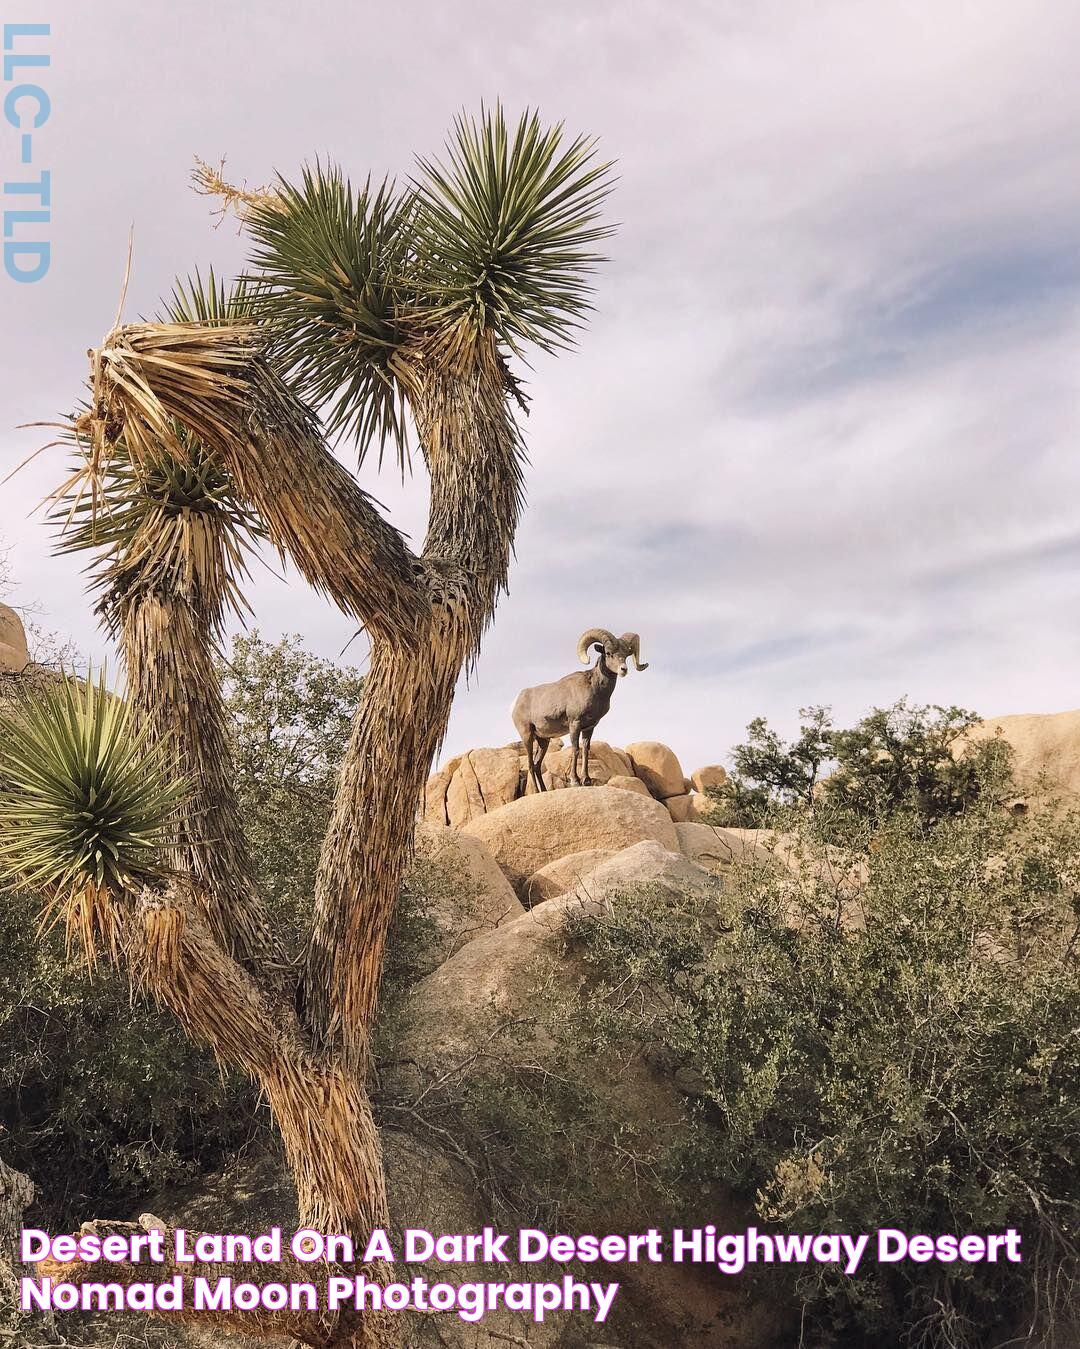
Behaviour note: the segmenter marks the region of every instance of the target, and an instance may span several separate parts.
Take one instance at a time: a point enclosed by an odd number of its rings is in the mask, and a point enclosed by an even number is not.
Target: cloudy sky
[[[130,223],[136,227],[128,316],[152,311],[176,273],[212,263],[226,272],[240,267],[244,242],[187,189],[192,156],[227,157],[230,174],[255,184],[319,154],[335,156],[353,176],[408,173],[414,154],[438,150],[453,113],[498,98],[599,137],[621,174],[610,214],[620,224],[598,283],[597,311],[577,353],[538,361],[531,374],[529,505],[511,583],[473,684],[459,695],[446,751],[513,738],[507,711],[519,687],[569,672],[582,628],[639,629],[650,670],[621,684],[602,734],[617,743],[649,738],[671,742],[688,768],[724,757],[754,714],[789,728],[800,705],[829,701],[843,719],[904,694],[996,714],[1080,705],[1080,86],[1075,77],[1080,7],[1053,0],[757,0],[495,3],[248,0],[234,3],[65,0],[23,7],[51,25],[50,123],[38,134],[35,163],[53,173],[52,270],[38,285],[0,280],[0,460],[13,467],[43,440],[15,426],[69,409],[116,307]],[[30,509],[59,480],[64,460],[52,450],[0,489],[0,535],[11,545],[16,597],[96,659],[105,653],[72,559],[51,557],[49,533]],[[264,635],[298,630],[314,650],[336,657],[352,626],[302,587],[259,567],[250,594]],[[426,485],[359,475],[419,544]],[[22,175],[15,130],[0,126],[4,179]]]

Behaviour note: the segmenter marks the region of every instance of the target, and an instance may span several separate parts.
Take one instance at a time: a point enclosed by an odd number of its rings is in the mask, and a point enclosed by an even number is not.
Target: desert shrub
[[[971,741],[965,735],[979,719],[976,714],[954,706],[912,705],[903,698],[889,707],[873,709],[851,729],[837,729],[829,708],[818,706],[801,709],[799,734],[787,742],[760,717],[748,724],[747,739],[732,750],[733,772],[727,784],[709,792],[717,804],[712,821],[719,825],[758,827],[786,823],[790,816],[824,810],[840,835],[861,821],[880,822],[901,811],[911,812],[928,824],[965,810],[983,796],[1002,797],[1008,788],[1011,752],[1002,739]]]
[[[875,1264],[868,1255],[854,1278],[828,1265],[801,1267],[796,1275],[761,1266],[763,1280],[792,1279],[804,1310],[804,1342],[971,1347],[1004,1344],[1026,1318],[1051,1336],[1074,1292],[1080,1217],[1080,937],[1078,820],[1048,812],[1022,824],[986,805],[928,824],[913,811],[896,814],[874,832],[858,897],[835,884],[837,872],[809,866],[798,883],[774,870],[739,869],[712,916],[693,897],[661,904],[617,897],[606,916],[576,919],[567,938],[595,972],[596,984],[570,1017],[583,1059],[613,1043],[636,1043],[684,1087],[692,1121],[666,1149],[668,1183],[690,1203],[704,1185],[723,1184],[753,1203],[760,1227],[795,1232],[871,1232],[886,1225],[912,1233],[1022,1232],[1023,1264]],[[807,858],[826,856],[810,834],[803,841]]]
[[[875,709],[850,730],[833,730],[830,743],[836,769],[823,785],[823,798],[877,824],[900,810],[911,812],[927,824],[961,813],[984,796],[1000,796],[1007,787],[1010,764],[1009,745],[999,738],[972,742],[964,737],[979,719],[975,714],[956,707],[910,706],[903,699],[890,708]]]
[[[747,739],[732,750],[733,772],[728,782],[714,791],[717,800],[726,806],[731,825],[755,828],[763,823],[775,807],[812,806],[816,787],[822,767],[831,758],[832,722],[828,708],[815,706],[801,709],[799,734],[790,742],[785,742],[763,717],[755,718],[747,727]]]
[[[358,671],[311,654],[294,634],[270,644],[254,632],[234,637],[221,667],[225,700],[230,713],[236,789],[259,885],[296,950],[308,926],[318,856],[331,808],[338,770],[364,683]]]
[[[248,1084],[232,1074],[222,1074],[210,1056],[196,1049],[166,1014],[130,997],[126,982],[104,965],[91,974],[66,956],[61,939],[37,934],[36,907],[29,896],[8,889],[0,894],[0,1152],[8,1164],[28,1174],[39,1190],[39,1218],[59,1229],[92,1215],[126,1214],[139,1197],[187,1180],[219,1164],[263,1134],[267,1123]]]

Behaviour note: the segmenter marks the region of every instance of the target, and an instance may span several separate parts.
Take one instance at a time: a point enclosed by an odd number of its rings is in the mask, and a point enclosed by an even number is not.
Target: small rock
[[[4,604],[0,604],[0,673],[21,673],[29,663],[29,658],[26,635],[23,623],[16,611]]]
[[[665,799],[663,803],[667,808],[672,819],[675,823],[685,822],[690,819],[692,796],[688,793],[672,796]]]

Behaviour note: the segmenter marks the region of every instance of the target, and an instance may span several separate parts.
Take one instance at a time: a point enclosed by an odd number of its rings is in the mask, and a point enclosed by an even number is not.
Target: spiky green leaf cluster
[[[444,162],[420,159],[417,183],[417,268],[422,302],[439,328],[464,324],[471,333],[489,330],[515,352],[530,344],[549,351],[569,345],[583,315],[591,308],[588,276],[602,258],[592,247],[612,231],[599,223],[601,206],[611,187],[610,164],[596,161],[596,141],[580,137],[563,149],[563,125],[544,129],[536,112],[523,114],[511,136],[501,107],[483,112],[478,123],[463,116],[456,120]]]
[[[253,317],[253,295],[250,281],[243,278],[229,285],[219,278],[211,267],[205,280],[198,269],[186,278],[177,277],[172,294],[164,301],[159,321],[181,324],[194,323],[220,324],[237,322]]]
[[[69,677],[26,699],[0,722],[0,868],[14,879],[45,894],[61,909],[71,896],[91,887],[119,896],[144,881],[163,875],[160,851],[167,839],[170,816],[183,787],[171,778],[164,746],[151,744],[146,729],[137,726],[129,704],[106,688],[104,672],[82,684]]]
[[[443,161],[419,160],[415,180],[401,192],[388,183],[355,191],[337,168],[307,167],[297,187],[281,179],[275,192],[259,196],[245,211],[245,223],[254,240],[254,309],[273,335],[275,356],[304,398],[325,411],[331,430],[352,433],[362,452],[372,440],[393,440],[403,456],[410,383],[418,359],[467,370],[471,359],[490,360],[487,339],[518,355],[531,344],[548,351],[568,345],[590,304],[589,274],[601,259],[593,246],[612,231],[600,223],[600,208],[611,187],[610,165],[596,159],[595,143],[581,137],[564,146],[562,126],[544,129],[536,112],[524,114],[511,133],[500,106],[474,120],[458,118]]]
[[[358,193],[337,168],[305,167],[299,187],[281,180],[277,194],[251,207],[246,224],[255,242],[253,261],[259,272],[254,304],[272,335],[274,357],[305,399],[325,409],[329,430],[350,433],[363,446],[374,438],[404,441],[403,397],[393,369],[393,358],[406,336],[400,323],[409,285],[412,209],[410,196],[399,197],[389,181],[374,189],[369,180]]]
[[[56,545],[58,553],[95,552],[91,570],[96,586],[119,597],[145,586],[166,590],[199,606],[216,625],[228,609],[241,613],[245,606],[239,583],[247,574],[247,556],[264,531],[260,520],[235,491],[231,480],[202,445],[178,423],[173,429],[183,457],[164,443],[136,463],[121,440],[115,445],[108,463],[98,473],[94,492],[86,491],[82,480],[89,467],[81,454],[76,469],[57,497],[52,518],[61,524]]]

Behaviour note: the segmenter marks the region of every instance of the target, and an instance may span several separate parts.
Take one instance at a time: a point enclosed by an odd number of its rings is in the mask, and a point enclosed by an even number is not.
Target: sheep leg
[[[531,726],[523,736],[523,743],[527,757],[528,773],[536,790],[542,792],[546,790],[542,777],[541,768],[550,740],[538,736]]]
[[[539,792],[543,792],[547,790],[542,778],[542,767],[549,743],[549,739],[537,736],[538,753],[533,768],[534,781]]]
[[[583,754],[584,758],[583,767],[583,781],[586,786],[593,785],[593,781],[589,774],[589,761],[591,742],[593,732],[593,728],[589,728],[583,732]]]
[[[573,752],[572,759],[572,780],[574,785],[581,786],[582,784],[578,771],[578,765],[579,745],[581,730],[580,725],[574,725],[571,729],[571,740]]]

